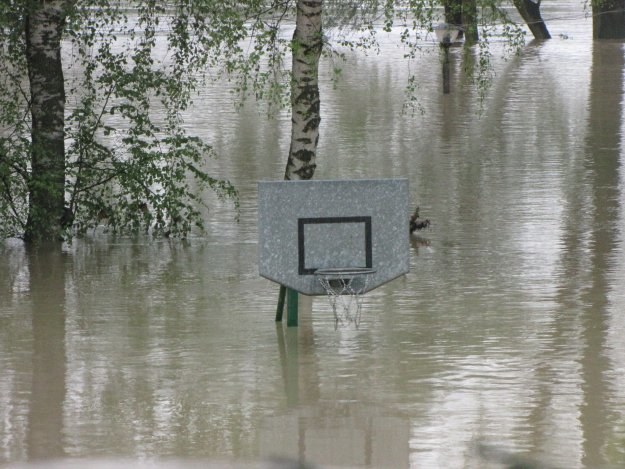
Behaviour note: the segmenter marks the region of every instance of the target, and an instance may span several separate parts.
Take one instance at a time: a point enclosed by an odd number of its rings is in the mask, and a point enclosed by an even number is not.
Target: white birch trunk
[[[42,0],[34,3],[26,21],[26,49],[30,87],[32,128],[31,173],[29,188],[29,213],[25,236],[26,240],[58,240],[61,235],[61,220],[63,215],[64,203],[65,156],[64,145],[64,113],[65,99],[64,82],[61,58],[61,38],[69,1]]]
[[[285,180],[302,179],[312,179],[316,166],[316,153],[319,136],[320,110],[320,101],[318,81],[318,66],[322,48],[322,24],[321,17],[323,0],[297,0],[297,10],[296,27],[292,42],[292,81],[291,88],[292,122],[291,144],[285,174]]]

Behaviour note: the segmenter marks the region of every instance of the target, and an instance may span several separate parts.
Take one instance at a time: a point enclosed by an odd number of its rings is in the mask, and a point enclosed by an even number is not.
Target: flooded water
[[[411,273],[365,295],[360,329],[336,328],[326,297],[303,298],[299,328],[276,326],[277,286],[257,275],[256,181],[282,178],[290,131],[286,113],[270,119],[252,104],[237,113],[230,96],[217,86],[204,91],[187,126],[213,143],[222,157],[208,163],[213,174],[232,179],[241,192],[241,218],[237,223],[231,206],[211,201],[207,235],[185,241],[113,239],[101,234],[74,242],[61,253],[27,252],[17,239],[0,244],[0,463],[12,467],[26,462],[57,461],[52,467],[126,467],[129,462],[157,462],[164,467],[239,467],[283,457],[321,467],[506,468],[522,458],[561,468],[625,467],[625,224],[622,161],[623,43],[592,43],[591,23],[575,4],[574,15],[567,8],[544,10],[554,40],[526,46],[520,56],[504,61],[494,54],[496,76],[481,108],[474,87],[461,77],[462,49],[452,49],[452,93],[443,96],[438,51],[434,43],[410,64],[388,38],[381,56],[352,55],[336,88],[324,76],[321,138],[316,179],[408,177],[412,200],[433,225],[411,244]],[[405,80],[410,69],[418,75],[421,113],[402,113]]]

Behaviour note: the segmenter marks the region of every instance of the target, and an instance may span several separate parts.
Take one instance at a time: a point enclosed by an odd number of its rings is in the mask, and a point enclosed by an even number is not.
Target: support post
[[[281,322],[282,320],[283,315],[284,307],[286,292],[287,288],[283,285],[280,285],[279,295],[277,308],[275,321],[277,322]]]
[[[298,327],[298,302],[299,300],[297,291],[287,288],[286,297],[287,295],[287,327]]]

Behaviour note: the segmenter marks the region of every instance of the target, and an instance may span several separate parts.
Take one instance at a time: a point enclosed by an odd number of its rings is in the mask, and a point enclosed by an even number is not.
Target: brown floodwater
[[[274,322],[278,287],[257,274],[256,181],[282,178],[290,134],[288,114],[279,113],[270,119],[252,102],[237,111],[223,83],[205,88],[186,120],[189,130],[213,144],[221,157],[206,164],[214,175],[230,178],[241,191],[240,221],[235,221],[233,207],[208,197],[207,233],[184,241],[113,238],[102,229],[55,252],[28,252],[18,239],[0,243],[0,467],[38,467],[280,467],[282,457],[320,467],[431,468],[510,468],[514,461],[537,461],[554,468],[625,467],[625,219],[623,185],[623,43],[592,43],[591,23],[573,3],[543,11],[555,39],[526,45],[520,55],[503,61],[497,51],[492,57],[495,74],[482,106],[474,86],[462,78],[461,67],[469,65],[460,48],[451,48],[451,94],[442,95],[438,49],[432,42],[414,62],[403,59],[404,51],[384,39],[380,56],[351,55],[337,87],[323,74],[321,138],[316,179],[407,177],[412,201],[433,224],[410,243],[410,273],[365,295],[360,328],[336,327],[326,297],[302,298],[300,328],[287,328]],[[421,112],[402,112],[407,72],[417,73]]]

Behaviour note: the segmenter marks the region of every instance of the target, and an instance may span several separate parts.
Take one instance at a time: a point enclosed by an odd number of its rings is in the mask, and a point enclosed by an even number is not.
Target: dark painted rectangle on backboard
[[[319,268],[361,267],[372,268],[373,261],[372,256],[372,216],[351,216],[347,217],[326,217],[298,218],[298,271],[300,275],[312,275]],[[320,252],[331,259],[320,260],[316,256]],[[356,237],[355,244],[349,232]],[[322,265],[313,265],[317,262],[322,262]],[[317,249],[317,243],[322,245]]]

